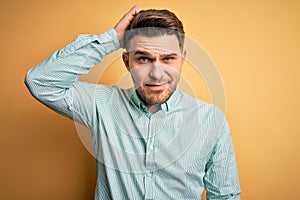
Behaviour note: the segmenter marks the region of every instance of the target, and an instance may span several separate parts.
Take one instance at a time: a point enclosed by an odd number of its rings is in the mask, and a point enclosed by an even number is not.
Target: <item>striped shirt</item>
[[[162,104],[160,110],[155,113],[150,113],[137,95],[135,89],[122,89],[117,86],[108,86],[77,81],[79,76],[86,73],[106,55],[120,48],[115,30],[112,29],[100,35],[80,35],[70,44],[54,53],[47,59],[29,71],[26,77],[25,82],[32,95],[48,107],[63,115],[87,126],[92,131],[94,146],[94,154],[97,166],[97,182],[95,194],[95,200],[134,200],[149,199],[166,200],[170,199],[183,200],[200,200],[205,187],[207,191],[207,199],[239,199],[240,189],[233,145],[229,128],[223,113],[215,106],[196,99],[176,89],[168,101]]]

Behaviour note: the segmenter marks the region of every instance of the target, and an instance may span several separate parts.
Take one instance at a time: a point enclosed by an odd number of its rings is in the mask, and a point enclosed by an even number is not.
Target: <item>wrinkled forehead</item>
[[[149,37],[149,36],[138,35],[133,37],[130,41],[129,45],[128,52],[134,52],[138,51],[147,52],[151,54],[158,54],[163,55],[173,53],[180,55],[181,55],[181,51],[180,47],[179,42],[175,34],[170,35],[166,34],[165,35],[153,36]]]

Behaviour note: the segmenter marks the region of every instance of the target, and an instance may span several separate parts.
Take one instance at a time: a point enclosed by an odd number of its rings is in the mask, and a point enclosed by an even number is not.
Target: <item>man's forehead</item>
[[[150,37],[139,35],[131,39],[128,51],[133,52],[142,52],[146,54],[168,54],[173,53],[180,54],[181,52],[178,39],[177,39],[176,35],[163,35]]]
[[[130,51],[134,54],[132,55],[137,55],[152,56],[156,55],[163,56],[176,56],[180,55],[176,52],[164,50],[150,50],[150,51],[142,49],[136,49],[138,50]]]

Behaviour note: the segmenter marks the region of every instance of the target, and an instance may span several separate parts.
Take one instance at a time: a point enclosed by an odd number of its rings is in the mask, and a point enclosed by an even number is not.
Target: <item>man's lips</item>
[[[160,89],[164,87],[166,87],[164,86],[168,83],[166,82],[162,82],[164,83],[146,83],[145,86],[153,89]]]

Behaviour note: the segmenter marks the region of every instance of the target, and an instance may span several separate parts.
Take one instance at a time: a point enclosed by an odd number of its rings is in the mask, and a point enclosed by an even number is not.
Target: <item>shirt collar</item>
[[[161,104],[161,109],[167,112],[174,108],[177,103],[177,102],[179,99],[179,95],[178,86],[170,97],[165,103]],[[134,89],[133,89],[134,91],[131,97],[131,101],[140,109],[147,111],[147,109],[146,107],[139,97],[136,90]]]

